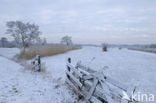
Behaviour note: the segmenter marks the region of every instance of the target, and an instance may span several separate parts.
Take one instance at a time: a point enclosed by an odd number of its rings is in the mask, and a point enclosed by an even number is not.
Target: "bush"
[[[103,43],[102,45],[102,49],[105,53],[107,50],[107,44]]]
[[[117,49],[121,50],[123,48],[120,47]]]

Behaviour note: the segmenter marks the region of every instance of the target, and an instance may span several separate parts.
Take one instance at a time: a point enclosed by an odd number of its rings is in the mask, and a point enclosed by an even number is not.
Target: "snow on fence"
[[[121,97],[123,97],[123,93],[125,93],[129,95],[131,93],[128,91],[128,87],[111,78],[107,76],[105,76],[103,72],[97,72],[89,68],[82,65],[81,62],[78,62],[75,67],[71,62],[71,58],[68,58],[67,65],[66,76],[67,76],[66,80],[67,84],[73,88],[75,90],[79,97],[84,97],[87,103],[108,103],[108,101],[112,100],[121,103],[131,103],[136,100],[132,100],[131,96],[130,99],[125,99],[125,100]],[[135,92],[135,89],[132,91]]]
[[[32,63],[32,69],[39,72],[41,71],[41,60],[40,55],[38,55],[32,60],[31,65]]]

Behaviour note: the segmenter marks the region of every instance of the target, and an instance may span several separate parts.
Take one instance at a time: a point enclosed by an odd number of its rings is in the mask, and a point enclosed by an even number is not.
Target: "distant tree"
[[[47,43],[46,37],[45,39],[44,37],[42,44],[42,45],[46,45]]]
[[[9,43],[8,44],[8,39],[4,37],[2,37],[0,41],[1,41],[1,46],[3,47],[7,47]]]
[[[43,39],[39,38],[33,43],[37,45],[42,45],[42,40]]]
[[[105,53],[107,50],[107,46],[109,46],[105,43],[102,43],[102,49]]]
[[[10,47],[20,47],[20,44],[19,44],[14,40],[10,42]]]
[[[73,45],[73,44],[72,40],[70,36],[64,36],[63,38],[62,36],[61,43],[69,46],[69,45]]]
[[[11,34],[11,36],[13,36],[15,40],[18,44],[22,44],[22,45],[25,51],[26,46],[27,47],[39,38],[41,37],[39,37],[41,33],[39,30],[39,26],[35,24],[25,23],[24,23],[20,21],[10,21],[6,23],[6,25],[8,28],[6,32],[7,34]]]
[[[148,47],[152,48],[156,48],[156,44],[152,44]]]

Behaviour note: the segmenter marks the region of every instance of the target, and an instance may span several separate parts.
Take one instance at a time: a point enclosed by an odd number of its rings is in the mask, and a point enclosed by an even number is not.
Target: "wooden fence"
[[[41,60],[40,55],[38,55],[32,60],[31,65],[32,63],[32,68],[35,72],[36,71],[40,72],[41,70]]]
[[[122,98],[123,96],[122,92],[129,94],[128,87],[111,78],[107,76],[105,76],[103,72],[97,72],[81,64],[81,62],[79,62],[74,66],[71,62],[71,58],[68,58],[67,62],[67,66],[66,75],[67,76],[66,80],[67,84],[68,84],[75,90],[79,97],[84,97],[87,103],[108,103],[108,98],[110,101],[110,99],[117,102],[122,103],[124,102],[128,103],[132,102],[135,103],[134,100],[127,100]],[[132,91],[135,92],[135,89]]]

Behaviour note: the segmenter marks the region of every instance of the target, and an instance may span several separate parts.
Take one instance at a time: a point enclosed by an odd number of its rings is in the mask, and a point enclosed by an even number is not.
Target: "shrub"
[[[104,43],[102,45],[102,49],[105,53],[107,50],[107,45],[108,44]]]

